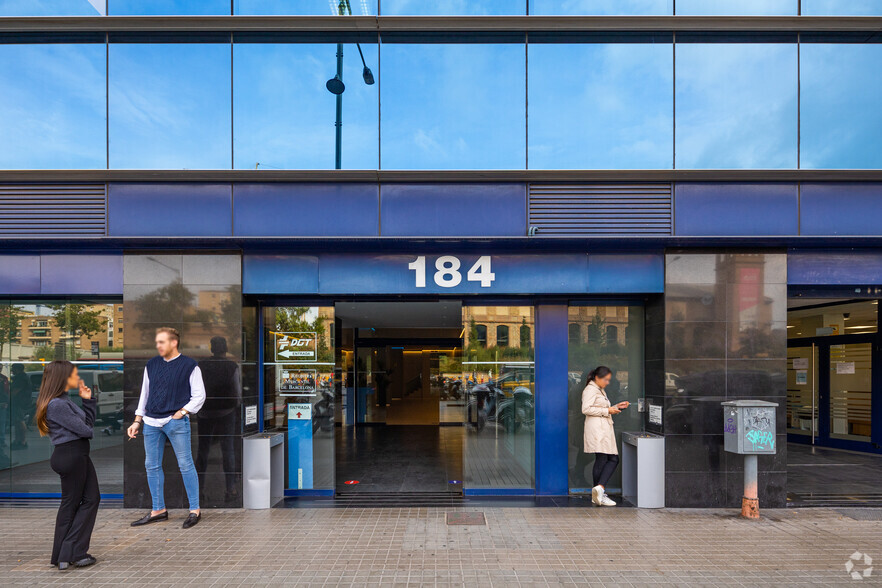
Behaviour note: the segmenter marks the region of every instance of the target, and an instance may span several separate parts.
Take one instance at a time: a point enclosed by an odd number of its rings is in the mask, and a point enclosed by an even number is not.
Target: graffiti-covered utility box
[[[776,454],[776,413],[777,403],[757,400],[738,400],[722,402],[724,429],[724,451],[740,454]]]

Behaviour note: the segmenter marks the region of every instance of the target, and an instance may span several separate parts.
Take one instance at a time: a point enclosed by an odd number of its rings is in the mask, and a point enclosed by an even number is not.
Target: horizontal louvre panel
[[[529,188],[529,226],[534,227],[536,235],[557,236],[594,235],[670,235],[672,231],[672,192],[670,183],[654,184],[531,184]]]
[[[0,185],[0,236],[44,237],[59,236],[87,236],[104,235],[106,231],[106,193],[104,184],[81,184],[73,185],[57,184],[28,184]]]

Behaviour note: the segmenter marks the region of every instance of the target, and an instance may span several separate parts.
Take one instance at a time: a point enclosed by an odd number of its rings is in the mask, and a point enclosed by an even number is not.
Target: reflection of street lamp
[[[336,120],[335,124],[336,136],[335,169],[342,169],[342,95],[345,90],[345,85],[343,81],[343,44],[338,42],[336,55],[337,61],[337,74],[326,82],[326,89],[336,96]],[[364,83],[372,86],[375,82],[373,74],[366,64],[360,44],[356,43],[364,67],[363,72]],[[337,16],[352,15],[350,0],[339,0],[337,11]]]

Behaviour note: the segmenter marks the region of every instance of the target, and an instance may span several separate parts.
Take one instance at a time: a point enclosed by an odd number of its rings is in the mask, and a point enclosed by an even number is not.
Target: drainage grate
[[[882,521],[882,508],[836,508],[835,511],[854,520],[865,521]]]
[[[448,512],[446,515],[446,521],[447,525],[486,525],[486,521],[483,512]]]

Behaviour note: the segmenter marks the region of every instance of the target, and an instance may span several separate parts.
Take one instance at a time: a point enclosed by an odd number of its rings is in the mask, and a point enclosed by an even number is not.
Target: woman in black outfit
[[[87,553],[100,499],[100,495],[95,468],[89,456],[89,439],[93,437],[93,428],[96,412],[96,400],[92,398],[91,391],[78,376],[76,367],[68,361],[53,361],[45,367],[37,403],[35,419],[41,436],[49,436],[54,447],[50,462],[51,467],[61,477],[62,499],[57,515],[51,564],[58,566],[59,570],[65,570],[72,564],[77,567],[84,567],[96,563],[96,559]],[[78,388],[82,403],[82,409],[69,398],[68,389]]]

